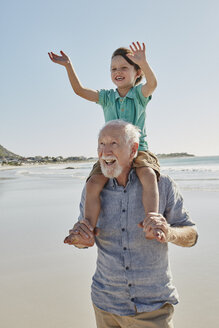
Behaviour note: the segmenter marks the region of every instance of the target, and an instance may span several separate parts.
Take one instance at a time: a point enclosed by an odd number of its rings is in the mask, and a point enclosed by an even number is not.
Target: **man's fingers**
[[[89,239],[89,238],[93,238],[93,229],[88,220],[87,219],[83,219],[81,220],[75,224],[73,228],[69,230],[69,234],[80,234],[82,238]]]
[[[85,218],[85,219],[80,220],[79,223],[85,224],[88,229],[93,232],[93,228],[88,220],[88,219]]]
[[[157,232],[156,230],[156,240],[162,243],[168,242],[167,241],[166,235],[162,230],[158,230]]]
[[[163,229],[163,224],[161,225],[154,224],[152,220],[152,222],[151,224],[147,223],[148,224],[143,224],[146,222],[142,221],[137,225],[141,228],[143,228],[143,230],[145,233],[145,237],[150,240],[155,239],[159,241],[160,242],[165,242],[166,240],[165,232],[161,229]]]
[[[162,218],[163,217],[160,213],[154,212],[149,212],[146,217],[146,219],[157,218]]]
[[[77,229],[79,233],[82,237],[83,238],[88,239],[93,237],[93,232],[90,231],[84,224],[80,224],[80,225]]]
[[[155,228],[157,229],[154,229],[155,234],[157,238],[161,240],[162,238],[163,236],[164,238],[164,233],[161,229]]]
[[[76,222],[72,229],[69,230],[69,234],[74,233],[78,234],[79,233],[78,228],[80,225],[80,223],[78,222]]]
[[[167,225],[167,221],[166,220],[160,213],[159,213],[152,212],[148,213],[146,218],[144,220],[144,224],[143,224],[144,226],[153,225],[153,226],[156,225],[156,226],[161,225]]]
[[[167,242],[167,238],[169,231],[169,226],[170,226],[162,214],[154,212],[149,212],[144,220],[139,223],[138,226],[143,229],[145,233],[145,237],[148,239],[155,239],[160,242],[162,243]]]
[[[93,237],[93,233],[90,233],[90,232],[86,227],[85,225],[83,228],[80,225],[79,227],[71,229],[70,231],[69,229],[69,235],[74,236],[74,234],[76,239],[76,236],[80,235],[83,239],[89,239]]]
[[[155,231],[160,231],[160,235],[162,233],[166,234],[168,231],[168,227],[167,225],[162,223],[163,222],[151,222],[153,223],[144,226],[143,230],[146,232],[149,227]]]

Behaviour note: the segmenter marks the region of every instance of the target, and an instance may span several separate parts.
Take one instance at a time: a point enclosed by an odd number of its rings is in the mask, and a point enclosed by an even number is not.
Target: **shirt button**
[[[127,285],[130,287],[133,285],[130,283]]]
[[[124,108],[122,108],[121,111],[124,112]]]
[[[122,212],[125,212],[127,210],[123,209]]]
[[[124,246],[123,250],[127,250],[126,246],[125,248]]]
[[[128,266],[124,269],[129,270],[129,267]]]
[[[123,233],[125,230],[125,228],[122,228]]]
[[[131,301],[134,302],[134,298],[131,298]]]
[[[128,190],[124,190],[124,193],[128,192],[126,191]]]

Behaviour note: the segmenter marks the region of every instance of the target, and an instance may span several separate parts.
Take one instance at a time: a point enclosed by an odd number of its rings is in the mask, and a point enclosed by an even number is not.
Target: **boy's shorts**
[[[137,157],[135,158],[134,158],[132,167],[135,168],[145,167],[149,167],[153,169],[155,172],[157,176],[157,180],[159,180],[160,174],[160,166],[157,158],[152,152],[148,151],[138,151]],[[91,171],[87,180],[92,176],[98,174],[102,174],[101,168],[99,162],[99,161],[95,163]]]

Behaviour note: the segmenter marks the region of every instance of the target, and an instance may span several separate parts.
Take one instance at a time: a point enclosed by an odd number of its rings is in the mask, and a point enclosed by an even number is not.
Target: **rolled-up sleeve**
[[[148,96],[149,97],[144,97],[144,95],[142,93],[142,86],[144,85],[140,84],[136,86],[134,90],[135,90],[135,96],[138,101],[141,105],[145,107],[152,98],[152,95]]]
[[[85,194],[86,190],[84,186],[81,196],[81,199],[79,207],[80,212],[78,217],[78,221],[82,220],[83,218],[84,220],[84,212],[85,198]]]
[[[177,186],[175,182],[170,178],[169,179],[169,184],[167,192],[167,201],[166,208],[164,214],[165,217],[170,225],[174,227],[187,226],[195,226],[195,224],[191,219],[188,212],[184,207],[184,203],[182,195],[181,195]]]
[[[101,89],[99,92],[99,98],[97,104],[101,105],[104,109],[107,106],[109,98],[108,93],[109,95],[109,91],[104,89]]]

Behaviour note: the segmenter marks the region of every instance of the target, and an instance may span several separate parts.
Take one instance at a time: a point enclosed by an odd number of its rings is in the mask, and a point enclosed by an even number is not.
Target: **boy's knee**
[[[136,168],[136,171],[137,175],[141,177],[145,177],[156,178],[157,176],[154,170],[150,167],[138,167],[140,168]]]
[[[107,180],[104,176],[100,175],[94,175],[92,176],[91,176],[88,180],[86,184],[86,188],[87,192],[88,190],[95,191],[93,190],[100,191],[103,189],[103,188]]]

